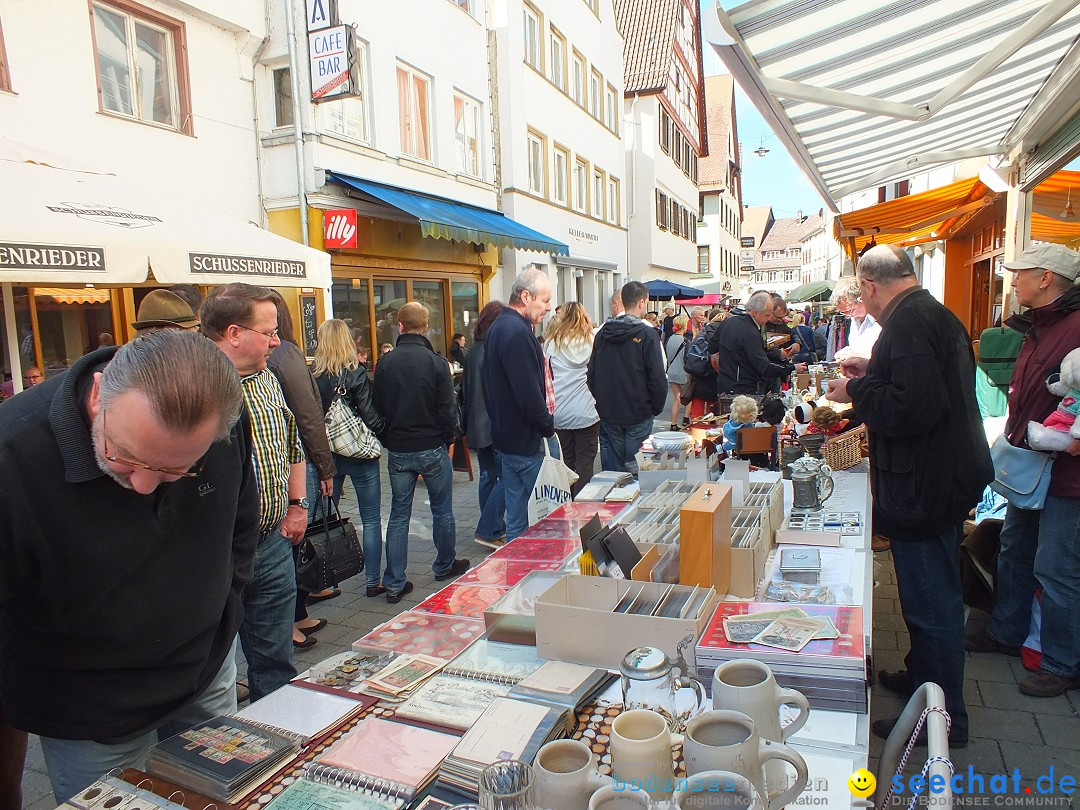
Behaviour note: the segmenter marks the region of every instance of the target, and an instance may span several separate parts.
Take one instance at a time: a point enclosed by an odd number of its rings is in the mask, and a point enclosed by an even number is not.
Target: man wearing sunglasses
[[[258,497],[251,460],[252,448],[247,423],[238,423],[244,401],[234,368],[211,343],[195,333],[168,330],[86,355],[65,371],[0,406],[0,468],[20,472],[6,477],[0,492],[0,699],[0,742],[13,739],[12,729],[39,734],[55,797],[61,803],[114,767],[141,766],[156,739],[236,708],[234,641],[243,613],[241,593],[250,578],[258,534]],[[0,796],[0,806],[12,806],[9,796]]]

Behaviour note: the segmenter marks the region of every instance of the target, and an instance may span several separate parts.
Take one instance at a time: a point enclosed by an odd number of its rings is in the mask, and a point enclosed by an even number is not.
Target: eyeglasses
[[[24,376],[24,380],[39,381],[43,379],[43,375],[39,374],[30,374]]]
[[[270,341],[279,338],[279,330],[276,329],[269,333],[256,330],[240,324],[234,324],[239,328],[259,334],[265,337]]]
[[[199,476],[206,464],[206,455],[199,461],[196,467],[186,470],[153,467],[144,463],[109,454],[106,432],[106,411],[102,408],[102,426],[103,456],[109,462],[153,472],[156,472],[171,476],[177,476],[183,478],[194,478]]]

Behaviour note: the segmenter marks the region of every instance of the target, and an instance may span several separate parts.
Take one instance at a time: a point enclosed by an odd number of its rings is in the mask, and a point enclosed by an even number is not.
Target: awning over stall
[[[1073,0],[905,0],[752,0],[726,11],[719,2],[703,11],[703,34],[815,187],[834,209],[842,196],[932,167],[975,157],[1010,154],[1015,147],[1031,148],[1059,129],[1080,94],[1080,4]]]
[[[0,158],[0,281],[26,285],[91,284],[129,285],[146,282],[151,271],[156,282],[213,285],[238,281],[270,286],[330,288],[330,255],[274,234],[244,220],[201,207],[197,209],[181,206],[169,189],[149,189],[130,184],[113,175],[63,169],[35,163]]]
[[[394,186],[374,182],[353,176],[331,171],[326,176],[328,181],[347,186],[384,204],[416,217],[419,222],[423,236],[477,244],[488,244],[503,247],[566,255],[570,253],[568,245],[551,238],[508,217],[500,212]]]

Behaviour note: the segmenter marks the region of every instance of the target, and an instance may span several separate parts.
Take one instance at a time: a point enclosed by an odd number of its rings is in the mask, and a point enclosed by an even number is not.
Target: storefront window
[[[428,310],[429,318],[429,328],[426,336],[437,353],[447,356],[449,343],[452,333],[447,333],[445,319],[445,300],[444,283],[439,281],[412,281],[413,294],[412,299],[424,304]]]
[[[456,282],[451,282],[451,303],[453,322],[453,332],[463,334],[466,339],[466,346],[471,346],[473,341],[473,334],[480,307],[478,285],[474,282]]]
[[[111,294],[109,290],[92,288],[40,288],[32,288],[40,345],[40,358],[46,378],[68,368],[81,356],[102,346],[115,345],[111,308]]]
[[[0,380],[3,384],[3,391],[13,390],[10,382],[16,374],[20,374],[36,364],[36,351],[29,308],[29,298],[27,289],[23,287],[13,287],[12,291],[15,315],[15,329],[19,359],[22,369],[12,369],[10,361],[10,349],[8,339],[8,326],[6,318],[6,308],[0,305],[0,346],[2,353],[0,360]]]
[[[332,288],[332,296],[334,317],[343,321],[349,326],[358,345],[358,349],[369,349],[368,368],[372,366],[370,347],[371,343],[372,326],[368,285],[367,280],[335,281]]]

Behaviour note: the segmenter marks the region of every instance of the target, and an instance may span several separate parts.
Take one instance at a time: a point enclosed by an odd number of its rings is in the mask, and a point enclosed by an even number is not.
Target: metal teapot
[[[707,700],[704,683],[690,673],[690,669],[683,655],[685,640],[679,644],[678,658],[671,660],[661,649],[645,646],[628,651],[620,665],[621,685],[624,709],[649,709],[664,716],[671,730],[678,733],[682,732],[688,719],[702,711]],[[677,699],[676,695],[683,689],[690,689],[693,693],[693,705],[689,706],[683,701]],[[689,643],[693,643],[693,636],[689,636]]]
[[[805,456],[791,462],[790,466],[793,491],[793,508],[797,510],[814,511],[822,509],[823,502],[833,494],[834,488],[831,468],[821,459]]]

